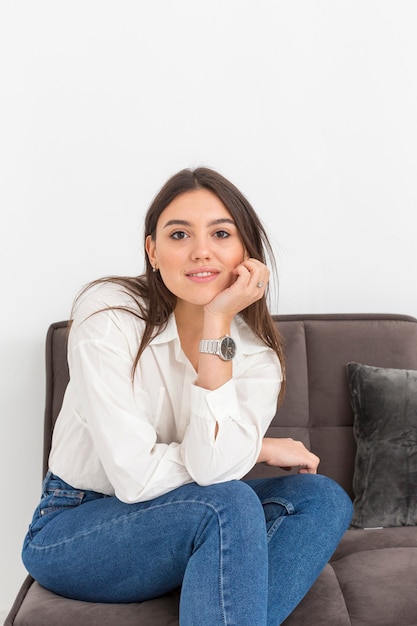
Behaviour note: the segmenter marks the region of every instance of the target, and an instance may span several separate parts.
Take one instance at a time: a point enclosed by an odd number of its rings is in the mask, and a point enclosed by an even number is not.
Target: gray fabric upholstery
[[[287,394],[269,429],[269,436],[291,436],[302,441],[321,457],[320,471],[336,480],[353,496],[352,485],[356,450],[353,432],[353,415],[349,399],[346,364],[352,361],[386,368],[417,369],[417,320],[408,316],[382,315],[350,315],[282,316],[276,319],[285,342],[288,376]],[[285,622],[285,626],[417,626],[417,527],[411,526],[378,530],[348,530],[331,560],[306,596]],[[128,605],[106,605],[76,602],[59,597],[43,589],[28,576],[6,621],[5,626],[82,626],[86,625],[115,626],[166,626],[177,625],[178,593],[148,602]],[[45,465],[49,449],[53,425],[59,410],[68,377],[65,353],[66,327],[65,322],[52,325],[48,332],[46,353],[47,369],[47,394],[45,416]],[[279,469],[258,465],[248,477],[269,476],[281,473]]]

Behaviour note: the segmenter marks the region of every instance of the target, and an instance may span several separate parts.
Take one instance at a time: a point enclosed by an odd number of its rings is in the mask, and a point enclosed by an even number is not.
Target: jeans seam
[[[285,517],[280,516],[282,517],[278,517],[269,529],[267,533],[267,541],[269,542],[272,538],[279,527],[285,519]]]
[[[212,507],[216,514],[218,522],[220,547],[219,548],[219,558],[220,560],[219,565],[220,569],[219,576],[219,587],[220,607],[222,620],[225,626],[227,626],[225,605],[224,594],[224,583],[223,570],[224,566],[223,551],[223,532],[220,513],[213,507]]]
[[[184,500],[167,503],[157,506],[164,506],[174,504],[190,504],[188,503],[203,505],[213,511],[216,515],[219,532],[219,540],[220,544],[219,553],[219,567],[220,571],[219,576],[219,587],[220,609],[221,619],[224,626],[227,626],[224,593],[224,585],[223,570],[224,566],[223,555],[223,546],[224,544],[221,514],[213,504],[199,500]],[[149,507],[149,510],[156,507]]]

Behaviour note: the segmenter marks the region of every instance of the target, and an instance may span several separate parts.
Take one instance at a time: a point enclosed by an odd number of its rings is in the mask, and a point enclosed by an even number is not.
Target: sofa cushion
[[[354,414],[354,434],[357,445],[353,482],[354,500],[354,511],[351,526],[356,528],[416,525],[417,521],[417,371],[411,370],[375,367],[352,362],[347,365],[351,403]]]
[[[308,593],[283,624],[283,626],[415,626],[417,610],[417,535],[415,527],[390,528],[366,530],[362,529],[351,529],[346,532],[332,557]]]
[[[140,603],[118,604],[110,604],[78,601],[68,599],[50,592],[36,582],[31,582],[28,576],[28,584],[25,590],[24,601],[17,607],[15,613],[5,622],[14,626],[57,626],[73,624],[75,626],[113,626],[117,625],[130,626],[144,625],[161,626],[178,626],[179,589],[158,598]]]

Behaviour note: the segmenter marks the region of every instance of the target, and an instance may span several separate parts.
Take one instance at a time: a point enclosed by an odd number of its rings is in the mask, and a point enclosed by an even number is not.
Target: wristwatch
[[[216,340],[201,340],[199,346],[199,352],[204,353],[211,354],[219,356],[222,360],[227,361],[232,360],[236,353],[236,345],[234,340],[230,336],[226,335],[221,338]]]

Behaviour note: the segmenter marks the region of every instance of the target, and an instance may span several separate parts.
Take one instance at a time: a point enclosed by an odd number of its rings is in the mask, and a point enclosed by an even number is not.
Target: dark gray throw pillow
[[[347,366],[351,405],[354,413],[354,434],[357,446],[353,484],[354,500],[354,512],[350,527],[357,528],[417,525],[417,371],[375,367],[351,362]]]

